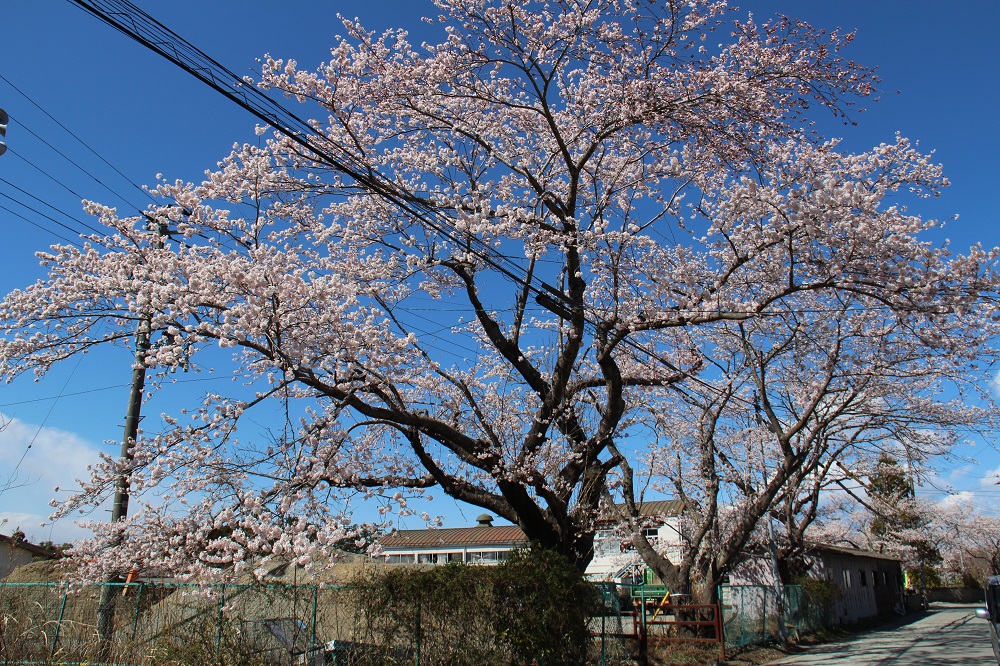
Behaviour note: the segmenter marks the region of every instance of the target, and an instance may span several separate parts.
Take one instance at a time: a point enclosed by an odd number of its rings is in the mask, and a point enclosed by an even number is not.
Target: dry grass
[[[719,663],[719,650],[717,645],[701,643],[667,643],[651,642],[648,649],[648,658],[650,666],[709,666]]]

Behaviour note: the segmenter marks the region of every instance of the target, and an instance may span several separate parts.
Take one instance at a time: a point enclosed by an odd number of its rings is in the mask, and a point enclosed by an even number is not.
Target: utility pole
[[[139,323],[136,335],[136,351],[121,448],[120,461],[129,463],[134,457],[133,449],[137,436],[145,378],[145,361],[150,342],[150,317],[144,316]],[[112,645],[116,601],[115,590],[110,584],[114,580],[108,580],[102,587],[98,609],[97,630],[100,641],[100,661],[108,661]],[[128,469],[123,469],[119,474],[116,484],[111,520],[113,526],[127,517],[129,498]],[[120,542],[120,537],[115,537],[116,545]]]
[[[786,645],[788,639],[785,621],[784,603],[785,589],[781,576],[776,539],[774,535],[772,514],[769,508],[765,515],[766,523],[766,530],[772,575],[774,583],[774,591],[776,603],[777,627],[778,635],[781,645]],[[755,418],[758,426],[766,427],[768,431],[777,434],[770,423],[765,420],[761,412],[759,398],[755,391],[754,398]],[[761,441],[761,456],[762,488],[767,486],[767,473],[765,461],[765,453],[763,441]],[[766,616],[766,598],[765,596],[764,610]]]
[[[146,375],[145,368],[146,357],[150,346],[151,332],[151,313],[143,313],[138,324],[135,339],[135,356],[130,390],[120,453],[120,462],[132,462],[134,455],[133,448],[136,442],[141,413],[142,400]],[[109,584],[115,581],[110,578],[102,587],[98,608],[97,631],[100,643],[99,657],[101,661],[108,662],[111,653],[116,603],[115,589]],[[125,468],[118,475],[113,503],[111,521],[112,525],[124,520],[128,512],[130,486],[128,480],[129,469]],[[166,224],[159,223],[157,249],[163,249],[163,239],[168,233]],[[120,544],[121,536],[115,538],[114,546]]]
[[[780,645],[786,645],[788,641],[787,628],[785,622],[785,610],[784,606],[785,588],[781,577],[776,540],[774,534],[772,517],[769,511],[766,516],[768,544],[776,600],[777,629]]]

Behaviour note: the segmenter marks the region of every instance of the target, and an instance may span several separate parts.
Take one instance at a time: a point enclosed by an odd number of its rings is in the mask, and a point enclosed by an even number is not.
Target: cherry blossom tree
[[[632,539],[646,560],[674,589],[693,590],[698,601],[707,604],[724,576],[750,552],[773,551],[784,581],[791,582],[795,560],[810,543],[806,532],[824,508],[825,491],[869,475],[886,451],[905,453],[915,473],[935,457],[946,453],[973,426],[985,430],[995,424],[996,411],[990,404],[989,384],[981,388],[965,377],[966,359],[952,358],[928,364],[923,342],[909,330],[907,318],[886,317],[886,311],[841,292],[827,300],[811,293],[807,299],[788,298],[765,317],[702,329],[692,337],[709,336],[699,347],[717,370],[715,379],[702,372],[700,384],[675,385],[669,400],[655,414],[654,431],[658,444],[650,449],[643,472],[649,477],[648,486],[685,502],[686,551],[680,561],[671,562],[644,539],[639,516],[631,513]],[[982,402],[974,406],[936,394],[945,385],[979,392]],[[628,508],[636,505],[632,492],[643,484],[623,483]]]
[[[951,573],[959,584],[968,585],[975,582],[984,587],[986,579],[1000,571],[1000,516],[985,513],[966,500],[941,506],[935,518],[941,538],[940,542],[946,573]]]
[[[241,569],[258,556],[320,560],[349,530],[357,501],[379,501],[383,511],[411,511],[411,497],[436,489],[517,523],[530,538],[584,566],[592,556],[595,518],[616,503],[634,518],[643,438],[701,443],[724,414],[726,427],[713,435],[816,468],[835,455],[836,444],[816,456],[795,447],[843,400],[823,382],[851,391],[846,371],[878,357],[884,339],[904,381],[919,378],[907,400],[938,404],[945,382],[993,353],[995,254],[976,247],[958,256],[924,238],[935,224],[905,209],[945,185],[940,168],[903,137],[854,155],[814,132],[811,113],[841,117],[873,92],[874,74],[839,55],[851,36],[824,32],[795,20],[740,17],[720,2],[438,0],[440,43],[412,45],[401,29],[377,35],[348,20],[327,64],[310,73],[291,60],[264,57],[259,84],[310,106],[328,151],[311,153],[286,135],[261,127],[259,145],[239,145],[200,183],[163,181],[150,190],[164,201],[136,218],[92,202],[86,208],[113,231],[77,247],[60,245],[41,255],[49,276],[0,303],[0,369],[6,378],[36,372],[97,345],[129,343],[139,322],[147,322],[153,342],[141,359],[155,374],[150,391],[170,391],[170,370],[219,366],[238,381],[143,432],[126,459],[105,459],[61,514],[96,505],[125,477],[141,511],[98,532],[78,553],[113,570],[153,564],[183,573]],[[787,479],[759,477],[750,454],[723,462],[742,483],[744,499],[734,520],[755,522],[779,500]],[[772,351],[827,337],[839,320],[866,340],[865,358],[850,344],[824,364],[820,346],[797,367],[769,370]],[[247,432],[252,411],[279,415],[269,438]],[[711,483],[715,456],[683,460]],[[753,419],[755,385],[768,430]],[[771,393],[772,373],[779,375],[786,394]],[[941,362],[944,371],[921,376],[917,369]],[[673,464],[657,450],[649,469]]]
[[[827,502],[825,514],[819,524],[810,530],[810,538],[823,543],[843,544],[878,552],[889,552],[899,556],[910,576],[910,583],[920,587],[946,585],[977,587],[1000,566],[1000,519],[985,510],[963,492],[935,501],[914,493],[913,481],[920,478],[920,466],[905,468],[884,451],[866,472],[851,473],[850,478],[861,482],[862,487],[840,497],[839,501]]]

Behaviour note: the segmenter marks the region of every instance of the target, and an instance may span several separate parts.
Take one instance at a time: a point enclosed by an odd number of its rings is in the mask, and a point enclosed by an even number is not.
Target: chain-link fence
[[[216,655],[224,654],[241,664],[310,664],[310,655],[323,653],[319,635],[327,641],[349,641],[353,636],[352,618],[346,612],[345,591],[339,587],[255,585],[116,584],[76,587],[55,583],[4,583],[0,585],[0,662],[5,663],[79,663],[110,660],[121,664],[143,664],[173,661],[180,663],[213,663]],[[103,615],[111,628],[104,640],[98,635],[99,617]]]
[[[362,666],[387,664],[490,663],[503,651],[506,627],[484,627],[483,614],[461,613],[446,614],[416,605],[388,614],[371,612],[352,586],[282,585],[202,585],[171,583],[114,584],[74,587],[58,583],[0,583],[0,664],[80,664],[111,663],[122,666],[241,664],[249,666],[319,665]],[[613,586],[597,589],[601,602],[589,622],[588,663],[612,666],[632,659],[626,635],[630,619],[626,623]],[[97,635],[100,615],[110,616],[107,642]],[[464,655],[483,657],[479,662],[453,661],[458,650]],[[469,590],[469,611],[477,602],[475,590]],[[101,608],[102,589],[112,592],[103,596],[112,602]]]
[[[724,631],[727,649],[767,643],[779,639],[782,622],[787,635],[816,631],[829,623],[829,609],[820,601],[811,599],[799,585],[785,585],[782,589],[784,594],[780,595],[774,586],[748,585],[744,586],[721,586],[720,599],[723,609]]]

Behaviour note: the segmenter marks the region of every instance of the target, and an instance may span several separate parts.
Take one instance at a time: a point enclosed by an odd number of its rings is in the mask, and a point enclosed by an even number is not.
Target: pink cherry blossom
[[[95,524],[96,537],[75,550],[94,579],[138,565],[185,575],[231,575],[273,557],[323,563],[337,540],[354,535],[352,514],[362,502],[378,504],[380,517],[414,513],[411,500],[432,487],[518,524],[529,537],[585,566],[592,555],[595,519],[615,505],[634,528],[643,489],[657,488],[684,498],[697,533],[688,561],[670,562],[650,548],[639,549],[664,575],[692,579],[733,560],[707,557],[727,533],[746,543],[758,523],[838,458],[861,454],[837,443],[856,431],[883,445],[895,427],[921,435],[917,413],[934,414],[932,430],[946,440],[963,408],[946,391],[976,385],[996,334],[996,253],[976,247],[956,255],[927,237],[936,223],[908,210],[946,185],[939,166],[901,136],[856,155],[810,133],[815,113],[842,114],[874,92],[873,72],[839,57],[851,37],[787,19],[741,19],[722,2],[438,0],[440,43],[413,45],[404,30],[375,34],[346,19],[328,63],[311,73],[290,60],[265,55],[258,84],[302,103],[325,138],[326,155],[309,153],[283,134],[260,127],[261,145],[238,145],[199,183],[161,181],[149,189],[163,203],[134,218],[94,202],[85,205],[110,234],[39,254],[49,276],[0,302],[0,373],[43,375],[53,364],[100,344],[129,344],[138,322],[149,321],[154,343],[145,358],[153,391],[177,395],[172,370],[215,371],[234,380],[227,389],[188,398],[188,409],[146,422],[130,460],[102,459],[57,516],[100,504],[124,474],[138,510],[118,525]],[[359,180],[331,165],[330,156],[371,178]]]

